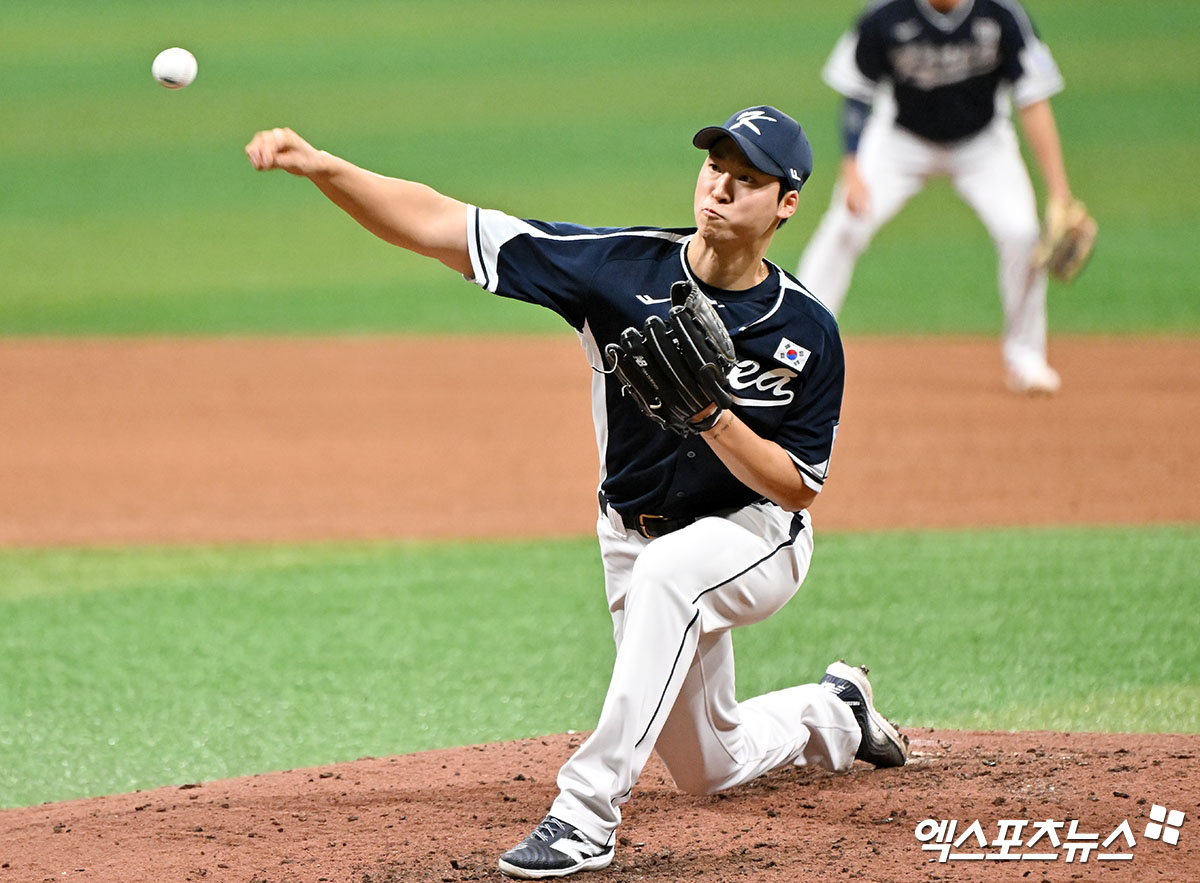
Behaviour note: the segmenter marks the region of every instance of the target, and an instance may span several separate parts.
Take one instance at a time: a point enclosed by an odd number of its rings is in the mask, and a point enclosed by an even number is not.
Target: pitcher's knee
[[[710,796],[722,790],[722,786],[718,783],[703,779],[697,779],[693,780],[689,779],[682,780],[677,778],[676,781],[677,788],[685,793],[700,796]]]
[[[714,769],[695,762],[670,764],[664,756],[662,757],[678,789],[689,794],[705,796],[714,794],[726,788],[732,770],[726,768]]]

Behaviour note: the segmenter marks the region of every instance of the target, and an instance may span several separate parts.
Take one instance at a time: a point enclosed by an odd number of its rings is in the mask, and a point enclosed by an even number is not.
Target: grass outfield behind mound
[[[536,543],[386,544],[0,552],[0,666],[7,673],[0,697],[0,806],[15,806],[384,755],[590,728],[607,684],[613,650],[594,541],[581,539]],[[802,593],[773,620],[737,632],[739,695],[747,696],[818,677],[832,658],[868,663],[881,707],[904,726],[1200,733],[1200,613],[1192,597],[1200,528],[1152,528],[824,535]],[[547,672],[571,672],[549,703],[544,690]]]
[[[551,313],[496,302],[435,263],[387,247],[339,214],[312,186],[280,173],[253,174],[241,150],[257,129],[289,124],[320,146],[382,173],[417,178],[463,200],[528,216],[603,224],[690,225],[692,187],[700,159],[690,134],[744,106],[772,103],[800,118],[813,142],[816,165],[797,214],[772,247],[771,258],[791,270],[829,200],[836,173],[838,96],[820,81],[820,68],[859,5],[768,0],[746,7],[718,2],[565,4],[524,0],[342,4],[304,0],[278,6],[218,0],[155,7],[128,0],[93,4],[47,0],[6,6],[3,16],[0,238],[0,334],[181,334],[532,330],[561,328]],[[1092,264],[1074,286],[1052,286],[1051,332],[1196,332],[1200,310],[1194,291],[1197,188],[1189,171],[1200,157],[1200,120],[1183,111],[1200,100],[1193,45],[1200,14],[1194,0],[1089,3],[1032,0],[1027,4],[1065,75],[1067,90],[1054,99],[1073,187],[1099,218],[1100,236]],[[980,223],[941,182],[909,205],[863,257],[842,321],[847,332],[994,332],[1001,324],[992,246]],[[192,49],[200,62],[196,83],[175,93],[156,86],[148,71],[155,53],[172,44]]]

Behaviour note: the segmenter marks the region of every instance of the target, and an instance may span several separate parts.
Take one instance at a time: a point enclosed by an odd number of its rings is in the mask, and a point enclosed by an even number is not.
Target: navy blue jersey
[[[948,13],[939,13],[925,0],[881,0],[868,6],[852,31],[841,39],[823,73],[827,82],[846,96],[869,102],[878,83],[890,82],[896,105],[895,124],[930,141],[945,143],[971,136],[986,127],[996,117],[998,92],[1010,90],[1019,107],[1050,96],[1062,88],[1061,75],[1024,9],[1014,0],[963,0]]]
[[[729,374],[735,413],[759,435],[779,443],[792,458],[808,486],[819,491],[825,480],[840,413],[844,379],[844,355],[836,323],[831,314],[796,280],[772,264],[766,281],[746,291],[723,291],[706,286],[693,278],[684,253],[693,229],[599,228],[517,219],[500,212],[470,208],[468,227],[474,282],[493,293],[549,307],[576,329],[593,368],[593,410],[602,463],[602,489],[610,504],[623,515],[650,513],[672,517],[695,517],[752,503],[761,496],[736,479],[699,436],[681,437],[657,426],[621,391],[620,381],[605,369],[603,349],[631,325],[640,328],[649,315],[668,313],[671,283],[690,278],[714,299],[735,345],[737,363]]]

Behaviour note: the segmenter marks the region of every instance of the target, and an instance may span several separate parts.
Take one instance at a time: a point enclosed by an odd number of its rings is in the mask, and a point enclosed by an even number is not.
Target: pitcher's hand
[[[244,149],[255,170],[281,169],[295,175],[309,177],[323,169],[328,154],[315,148],[289,128],[276,128],[258,132]]]

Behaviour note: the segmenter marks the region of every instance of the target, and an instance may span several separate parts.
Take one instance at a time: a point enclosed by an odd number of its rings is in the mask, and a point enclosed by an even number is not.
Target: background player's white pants
[[[558,777],[559,795],[549,811],[600,843],[608,843],[620,822],[620,805],[626,802],[652,750],[656,747],[680,789],[708,794],[735,785],[787,763],[812,764],[843,772],[852,765],[861,735],[850,708],[816,683],[784,689],[740,703],[736,702],[731,628],[763,620],[781,608],[800,587],[812,555],[812,532],[805,514],[805,528],[792,538],[792,514],[770,504],[755,504],[724,518],[709,517],[651,542],[601,516],[598,530],[617,650],[612,678],[595,731],[563,766]]]
[[[870,211],[864,218],[853,214],[846,208],[844,190],[840,183],[834,190],[832,202],[804,252],[796,276],[836,315],[842,307],[856,262],[878,229],[934,176],[948,176],[958,192],[980,217],[996,246],[999,259],[999,285],[1005,319],[1003,354],[1009,365],[1046,359],[1046,272],[1033,269],[1033,256],[1039,233],[1036,199],[1011,120],[1001,116],[976,136],[950,146],[938,146],[873,117],[863,134],[857,164],[870,193]]]

